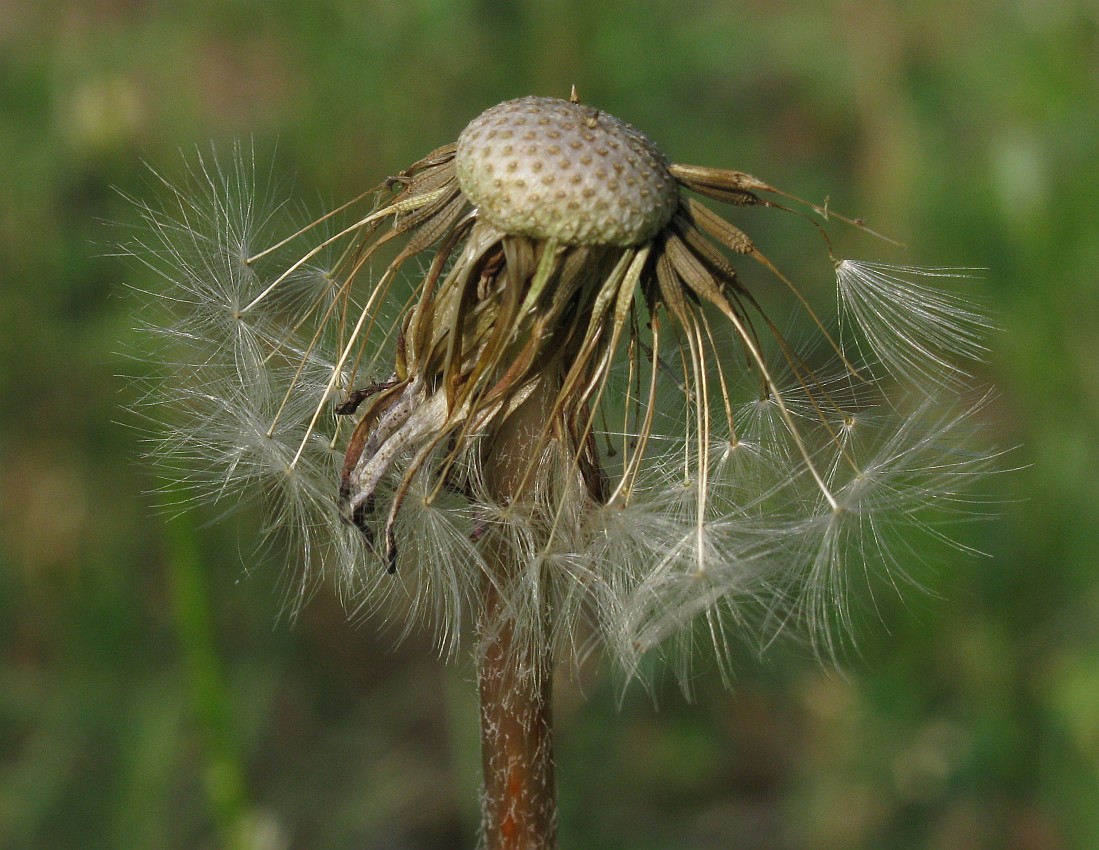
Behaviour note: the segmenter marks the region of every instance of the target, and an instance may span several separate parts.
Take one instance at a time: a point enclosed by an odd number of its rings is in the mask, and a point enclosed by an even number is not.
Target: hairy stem
[[[481,739],[484,782],[482,825],[486,850],[552,850],[557,847],[556,828],[557,824],[552,731],[552,662],[548,645],[517,636],[513,616],[500,592],[528,568],[505,541],[489,541],[486,554],[492,574],[485,579],[480,624],[481,649],[479,674]],[[555,395],[553,382],[548,380],[506,421],[495,436],[486,463],[486,477],[493,496],[503,504],[514,505],[523,499],[524,478],[530,464],[537,462],[534,455]],[[538,615],[548,617],[545,609]]]
[[[484,647],[479,677],[481,705],[480,713],[484,792],[482,807],[482,825],[487,850],[549,850],[556,847],[556,809],[551,712],[552,674],[546,658],[529,658],[530,663],[544,667],[543,671],[516,670],[517,660],[510,627],[497,630]],[[527,655],[543,654],[538,650]]]

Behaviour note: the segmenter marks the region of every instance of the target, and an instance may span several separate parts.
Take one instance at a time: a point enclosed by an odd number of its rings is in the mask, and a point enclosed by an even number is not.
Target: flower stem
[[[484,647],[479,674],[481,737],[484,786],[482,825],[487,850],[551,850],[556,847],[556,802],[554,773],[551,705],[552,699],[552,672],[541,648],[525,654],[543,657],[523,659],[544,669],[539,672],[530,669],[516,670],[518,660],[512,629],[508,626],[498,631]],[[491,606],[500,600],[490,589],[486,603]]]
[[[515,619],[500,589],[514,585],[519,575],[528,571],[514,547],[501,540],[489,540],[485,551],[490,572],[484,583],[479,626],[481,641],[479,678],[481,743],[484,784],[482,826],[486,850],[554,850],[557,845],[557,816],[552,737],[552,660],[549,645],[516,635]],[[486,461],[486,479],[494,497],[502,504],[515,505],[525,494],[528,465],[538,462],[534,455],[555,395],[553,380],[545,380],[526,402],[499,428]],[[550,613],[545,608],[537,614],[545,620]]]

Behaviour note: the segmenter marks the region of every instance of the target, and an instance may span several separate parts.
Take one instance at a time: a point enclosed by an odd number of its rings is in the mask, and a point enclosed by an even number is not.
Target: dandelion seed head
[[[731,639],[807,627],[824,655],[833,654],[832,627],[853,628],[847,602],[856,571],[883,571],[900,585],[915,552],[906,535],[925,513],[963,502],[964,487],[985,469],[988,454],[967,449],[974,410],[950,407],[971,378],[956,362],[979,358],[986,321],[967,302],[930,286],[941,272],[843,261],[835,269],[842,313],[866,351],[846,345],[846,327],[830,328],[753,239],[696,197],[721,205],[775,207],[792,197],[742,171],[672,164],[644,134],[599,109],[549,98],[521,98],[484,111],[458,138],[313,223],[284,235],[273,216],[287,206],[266,189],[252,153],[239,148],[227,163],[202,155],[177,184],[157,176],[161,202],[138,204],[145,225],[124,251],[161,279],[144,318],[153,373],[138,411],[150,422],[153,460],[201,500],[227,505],[255,497],[268,508],[267,532],[297,538],[299,599],[325,574],[332,577],[352,617],[377,616],[402,635],[426,628],[445,657],[455,655],[475,621],[479,645],[506,631],[520,648],[547,648],[560,661],[574,665],[600,644],[628,677],[641,674],[645,653],[659,654],[687,688],[691,661],[708,645],[728,673]],[[785,287],[812,320],[820,341],[790,341],[737,274],[740,263],[756,263]],[[867,375],[869,361],[916,385],[910,397]]]

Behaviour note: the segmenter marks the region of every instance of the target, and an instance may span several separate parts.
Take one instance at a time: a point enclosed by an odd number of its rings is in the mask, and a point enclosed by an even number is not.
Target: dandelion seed
[[[963,363],[982,361],[987,351],[984,339],[993,328],[987,317],[972,308],[972,299],[933,288],[925,282],[930,279],[965,279],[980,270],[961,268],[923,268],[843,260],[836,264],[837,291],[841,306],[866,338],[873,356],[881,360],[893,376],[915,385],[934,385],[941,381],[967,380],[971,377]]]
[[[142,206],[147,232],[126,249],[168,281],[147,327],[164,346],[152,355],[162,370],[141,410],[157,420],[165,404],[182,411],[154,452],[176,474],[196,463],[196,496],[234,499],[260,491],[277,507],[270,527],[297,531],[308,563],[329,568],[354,612],[382,614],[403,632],[425,625],[450,656],[472,619],[481,674],[486,841],[505,829],[553,847],[555,817],[548,705],[553,664],[574,662],[599,642],[629,678],[650,650],[665,655],[684,684],[700,638],[727,661],[730,639],[762,625],[765,640],[792,621],[809,626],[824,654],[834,654],[833,626],[851,626],[846,593],[856,571],[882,568],[902,582],[912,553],[904,530],[923,523],[917,509],[948,504],[987,464],[986,453],[959,454],[973,410],[940,414],[938,395],[958,396],[969,374],[954,361],[979,359],[988,323],[962,299],[930,288],[934,278],[954,273],[842,260],[836,267],[839,303],[870,349],[862,353],[916,387],[921,400],[910,405],[883,381],[868,381],[806,298],[748,235],[708,205],[801,211],[802,217],[853,222],[739,171],[673,164],[647,136],[611,115],[573,100],[527,97],[494,106],[472,121],[453,144],[444,145],[339,210],[283,239],[272,234],[269,205],[255,202],[255,160],[239,150],[230,169],[200,158],[181,187],[166,182],[162,207]],[[751,261],[790,292],[823,341],[799,346],[782,334],[735,269]]]

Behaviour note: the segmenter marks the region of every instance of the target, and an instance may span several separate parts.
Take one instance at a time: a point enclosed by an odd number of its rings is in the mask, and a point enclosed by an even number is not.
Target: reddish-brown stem
[[[490,537],[485,548],[489,574],[485,579],[479,625],[481,641],[479,679],[482,758],[484,778],[482,825],[486,850],[553,850],[557,846],[552,724],[552,661],[549,647],[530,637],[542,631],[526,620],[517,627],[524,632],[518,636],[514,610],[509,610],[506,588],[530,580],[527,563],[521,563],[515,548]],[[548,378],[494,435],[486,462],[486,482],[495,498],[518,509],[531,476],[526,474],[535,457],[556,392],[554,383]],[[547,618],[549,611],[524,611],[523,618]]]
[[[530,657],[543,654],[541,649],[519,648],[513,640],[513,631],[509,623],[487,638],[482,653],[479,675],[482,759],[484,772],[483,825],[486,850],[549,850],[556,847],[556,812],[552,728],[552,674],[547,659]],[[499,600],[494,589],[487,591],[487,617],[491,617]]]

